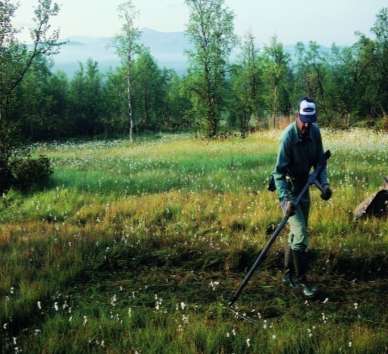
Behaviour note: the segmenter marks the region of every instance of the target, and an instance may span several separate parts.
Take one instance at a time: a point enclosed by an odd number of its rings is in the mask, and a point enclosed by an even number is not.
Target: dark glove
[[[328,185],[327,185],[323,187],[323,190],[321,194],[321,199],[325,200],[326,201],[330,199],[332,195],[332,191]]]
[[[288,200],[285,200],[281,203],[282,207],[282,208],[286,216],[290,217],[294,215],[296,210],[296,208],[293,202]]]

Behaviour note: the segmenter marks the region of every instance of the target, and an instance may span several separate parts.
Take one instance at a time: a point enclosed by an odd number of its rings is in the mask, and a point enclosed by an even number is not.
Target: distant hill
[[[90,58],[98,62],[100,69],[104,72],[119,65],[120,61],[113,46],[113,38],[105,37],[72,37],[65,39],[68,43],[62,47],[60,53],[54,57],[54,70],[61,70],[71,76],[79,69],[79,62],[84,63]],[[184,52],[190,48],[190,44],[183,32],[161,32],[150,29],[143,29],[141,35],[141,41],[144,46],[148,47],[160,66],[174,69],[181,74],[186,71],[187,59]]]
[[[65,39],[69,42],[61,48],[61,52],[54,58],[54,70],[63,70],[67,75],[72,76],[78,70],[80,62],[84,63],[90,58],[98,62],[101,71],[105,72],[118,66],[120,61],[113,46],[113,38],[105,37],[72,37]],[[143,45],[149,48],[152,54],[160,66],[173,69],[180,74],[184,74],[187,69],[187,57],[184,52],[192,47],[188,39],[183,32],[162,32],[146,28],[141,32],[141,41]],[[295,46],[285,46],[285,50],[292,56],[295,52]],[[330,48],[322,47],[321,49],[323,53],[327,53]],[[232,54],[232,59],[236,57],[236,54]],[[259,48],[264,47],[260,43]]]

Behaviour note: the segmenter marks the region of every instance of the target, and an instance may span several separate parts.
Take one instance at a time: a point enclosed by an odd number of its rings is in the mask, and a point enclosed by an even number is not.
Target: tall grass
[[[224,306],[266,240],[265,231],[268,224],[282,217],[275,195],[266,190],[266,184],[276,156],[278,131],[255,134],[244,140],[234,138],[224,141],[195,140],[187,136],[169,136],[158,140],[142,141],[131,145],[125,140],[79,144],[41,145],[35,147],[36,154],[45,153],[54,161],[55,171],[50,187],[46,190],[25,195],[12,191],[0,200],[0,304],[1,346],[3,352],[54,353],[106,352],[111,353],[339,353],[384,353],[388,350],[386,309],[388,224],[386,219],[353,223],[351,212],[356,204],[378,187],[387,173],[388,139],[386,135],[357,130],[349,132],[324,132],[324,141],[333,154],[330,164],[330,178],[335,194],[329,203],[322,202],[317,191],[312,191],[311,245],[314,262],[312,273],[322,290],[318,298],[307,302],[297,293],[289,291],[281,285],[282,251],[286,233],[281,236],[259,274],[255,276],[238,302],[240,310],[256,320],[256,326],[238,319]]]

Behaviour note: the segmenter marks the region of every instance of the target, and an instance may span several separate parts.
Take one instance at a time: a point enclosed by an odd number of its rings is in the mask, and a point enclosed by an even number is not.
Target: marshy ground
[[[252,324],[234,317],[225,305],[266,241],[265,231],[269,223],[278,221],[281,215],[275,195],[266,190],[267,180],[275,161],[279,131],[257,133],[246,139],[233,138],[222,141],[197,140],[189,136],[165,136],[137,141],[132,145],[126,140],[40,145],[34,147],[36,154],[46,153],[53,162],[55,172],[50,186],[45,190],[23,195],[12,190],[0,200],[0,324],[2,352],[50,353],[384,353],[388,351],[387,279],[388,219],[371,219],[353,223],[352,209],[381,185],[388,163],[388,136],[364,130],[344,132],[323,131],[324,144],[333,154],[329,164],[329,174],[334,193],[331,202],[321,202],[318,191],[312,190],[311,237],[311,252],[314,262],[311,272],[321,289],[319,297],[307,301],[299,294],[283,287],[281,280],[283,248],[286,232],[277,240],[263,268],[254,276],[238,302],[239,311],[257,322]]]

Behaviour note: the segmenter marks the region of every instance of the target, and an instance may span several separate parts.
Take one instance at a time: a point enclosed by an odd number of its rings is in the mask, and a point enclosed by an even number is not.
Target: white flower
[[[181,301],[180,306],[183,312],[183,310],[184,310],[186,306],[184,302],[182,302]]]
[[[40,311],[42,309],[41,302],[39,301],[37,301],[37,306]]]
[[[216,282],[211,281],[209,284],[209,286],[213,289],[211,290],[215,291],[217,287],[220,283],[221,282],[215,281]]]
[[[250,347],[250,338],[247,338],[246,341],[247,347]]]
[[[54,308],[56,312],[59,310],[58,304],[56,301],[54,304]]]
[[[111,304],[113,307],[116,306],[117,298],[116,294],[114,294],[111,299]]]
[[[352,347],[352,341],[349,341],[348,346],[351,347]]]
[[[83,326],[85,326],[86,325],[88,321],[87,316],[84,315],[83,318]]]

